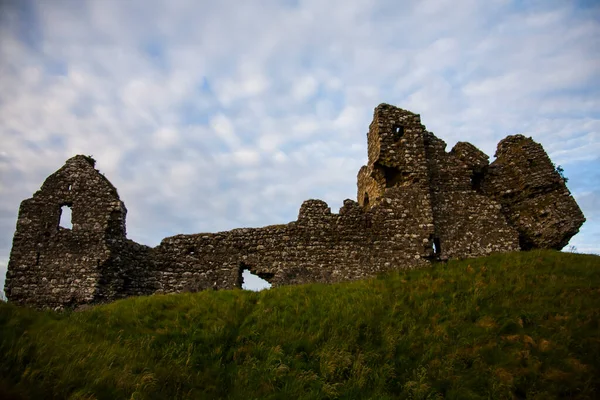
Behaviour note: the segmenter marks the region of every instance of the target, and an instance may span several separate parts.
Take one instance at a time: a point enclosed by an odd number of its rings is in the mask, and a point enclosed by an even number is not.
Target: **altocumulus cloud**
[[[600,175],[600,9],[595,1],[426,0],[412,1],[330,0],[235,1],[155,0],[131,1],[103,0],[3,0],[0,5],[0,276],[4,279],[19,203],[38,189],[44,178],[75,154],[94,155],[99,169],[115,184],[128,208],[128,237],[153,247],[165,236],[282,223],[295,219],[302,200],[321,197],[336,211],[345,198],[355,198],[355,175],[366,160],[366,133],[375,105],[386,102],[420,113],[426,126],[450,145],[466,139],[493,156],[497,141],[509,134],[522,133],[542,143],[554,161],[564,167],[571,188],[588,220],[571,243],[580,251],[600,253]]]

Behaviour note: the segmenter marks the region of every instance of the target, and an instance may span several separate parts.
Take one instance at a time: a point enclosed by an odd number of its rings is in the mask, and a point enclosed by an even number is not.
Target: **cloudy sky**
[[[555,163],[563,165],[569,186],[588,220],[571,242],[579,252],[600,252],[600,9],[598,1],[545,0],[523,1],[499,0],[301,0],[213,1],[191,0],[0,0],[0,288],[3,283],[20,201],[33,195],[45,178],[75,154],[93,155],[99,169],[113,182],[128,209],[128,237],[154,247],[164,237],[180,233],[212,232],[240,227],[255,227],[295,220],[303,199],[323,198],[336,213],[345,198],[356,198],[356,173],[366,161],[366,135],[375,105],[385,102],[419,113],[428,129],[447,142],[449,150],[458,140],[469,141],[493,157],[497,142],[509,134],[522,133],[541,143]]]

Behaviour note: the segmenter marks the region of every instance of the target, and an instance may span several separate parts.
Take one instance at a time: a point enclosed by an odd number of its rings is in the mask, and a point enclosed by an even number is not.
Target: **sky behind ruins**
[[[385,102],[419,113],[428,129],[448,143],[447,151],[459,140],[471,142],[493,158],[496,143],[508,134],[522,133],[541,143],[554,162],[563,166],[570,188],[588,220],[571,243],[580,252],[600,253],[600,11],[598,1],[422,0],[418,1],[328,0],[241,1],[157,0],[0,0],[0,286],[2,288],[20,201],[33,195],[45,178],[75,154],[93,155],[98,168],[117,188],[128,209],[128,238],[154,247],[164,237],[180,233],[212,232],[240,227],[254,227],[294,221],[303,199],[323,198],[336,213],[345,198],[356,199],[356,173],[366,161],[366,135],[375,105]]]

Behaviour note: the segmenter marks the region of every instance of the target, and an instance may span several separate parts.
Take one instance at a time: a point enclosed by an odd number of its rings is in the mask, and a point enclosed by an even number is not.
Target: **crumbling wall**
[[[541,145],[522,135],[512,135],[502,140],[498,145],[494,161],[487,170],[482,185],[484,193],[499,202],[507,219],[519,232],[520,247],[524,250],[539,248],[562,249],[577,232],[585,220],[583,214],[557,171]]]
[[[402,203],[407,201],[407,188],[420,193],[423,201],[418,207],[428,228],[418,234],[429,239],[422,242],[429,250],[429,258],[442,259],[483,256],[491,253],[519,250],[518,236],[516,231],[508,224],[500,210],[500,204],[482,194],[477,185],[488,163],[487,156],[468,143],[459,143],[451,153],[445,153],[446,143],[425,129],[419,115],[388,105],[382,104],[376,108],[368,136],[369,165],[361,167],[358,176],[358,202],[367,210],[379,201],[390,188],[399,188],[398,193],[404,197]],[[419,225],[411,230],[422,229]]]
[[[361,168],[358,175],[358,203],[365,208],[377,203],[384,196],[386,189],[398,186],[410,186],[417,187],[425,192],[429,191],[428,184],[428,168],[425,151],[423,133],[425,129],[420,120],[420,116],[411,112],[385,104],[382,104],[375,108],[373,120],[370,126],[368,136],[368,165]],[[430,209],[430,204],[425,207]]]
[[[561,178],[540,145],[520,135],[508,137],[499,144],[495,160],[490,166],[486,155],[469,143],[460,142],[447,154],[445,142],[426,130],[419,115],[383,103],[375,109],[368,135],[368,165],[361,167],[357,177],[357,201],[346,200],[338,213],[332,213],[325,201],[307,200],[301,205],[296,222],[259,228],[242,228],[224,232],[174,236],[165,239],[154,249],[126,239],[125,222],[126,210],[115,189],[94,167],[94,161],[89,157],[75,156],[46,180],[39,191],[21,204],[8,269],[5,291],[10,302],[38,307],[60,307],[110,301],[129,296],[242,287],[242,269],[248,269],[276,286],[317,282],[337,282],[364,278],[393,269],[424,266],[441,259],[483,256],[490,253],[535,248],[562,248],[577,231],[585,219]],[[72,208],[72,229],[59,228],[60,210],[64,205]]]
[[[161,285],[159,292],[176,292],[185,290],[226,289],[241,287],[241,270],[245,268],[269,281],[274,286],[315,282],[335,282],[358,279],[396,268],[400,265],[407,267],[427,264],[425,257],[428,253],[422,242],[428,235],[406,234],[423,221],[418,209],[420,198],[411,196],[409,202],[400,206],[399,199],[388,198],[383,204],[365,212],[355,201],[347,200],[337,214],[332,213],[325,202],[318,200],[308,200],[303,203],[299,213],[298,220],[285,225],[277,225],[260,228],[246,228],[212,234],[179,235],[164,239],[155,250],[156,254]]]
[[[357,196],[359,204],[367,211],[375,206],[394,214],[400,221],[407,216],[419,215],[412,224],[405,224],[402,229],[392,234],[410,240],[402,245],[400,252],[406,252],[413,257],[431,258],[433,254],[434,224],[430,190],[428,166],[423,134],[425,130],[418,114],[382,103],[374,111],[373,121],[370,125],[368,136],[368,165],[360,168],[357,179],[358,192]],[[376,222],[376,226],[387,226],[392,219],[379,212],[379,218]]]
[[[510,226],[501,212],[501,204],[485,196],[478,189],[477,182],[474,178],[477,170],[487,164],[487,158],[476,152],[477,149],[464,143],[449,153],[445,151],[446,143],[429,132],[424,133],[429,175],[429,186],[431,191],[435,229],[434,240],[436,247],[436,255],[442,259],[486,256],[493,252],[519,251],[518,233]],[[458,156],[463,156],[462,161]]]

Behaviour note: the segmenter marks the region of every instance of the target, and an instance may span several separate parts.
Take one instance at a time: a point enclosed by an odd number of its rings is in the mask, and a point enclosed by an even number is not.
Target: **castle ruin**
[[[125,223],[127,211],[114,186],[94,168],[95,160],[78,154],[45,180],[40,190],[21,203],[4,289],[10,302],[40,308],[59,308],[106,302],[130,296],[242,287],[242,270],[247,269],[276,286],[314,282],[335,282],[365,278],[388,270],[426,266],[438,260],[486,256],[494,252],[505,252],[538,248],[562,249],[586,219],[541,145],[521,135],[508,136],[498,144],[495,161],[489,165],[489,157],[469,143],[460,142],[447,154],[445,142],[426,130],[417,114],[385,104],[376,106],[368,134],[368,164],[358,172],[358,201],[346,200],[336,215],[324,201],[307,199],[300,207],[298,219],[288,224],[168,237],[153,249],[127,239]],[[58,226],[63,207],[72,208],[72,229]]]

